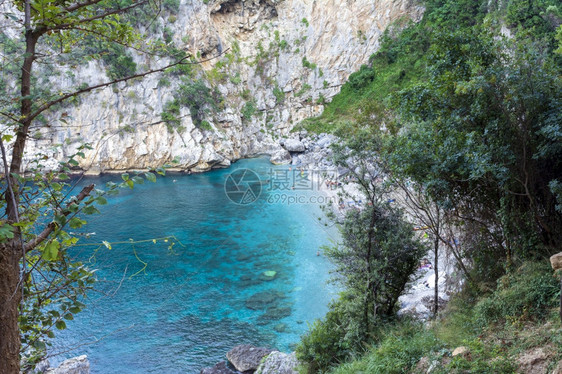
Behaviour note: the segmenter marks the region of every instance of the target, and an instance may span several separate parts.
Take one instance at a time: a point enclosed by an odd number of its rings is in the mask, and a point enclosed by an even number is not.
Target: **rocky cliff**
[[[143,80],[121,84],[95,92],[81,98],[80,103],[54,115],[48,120],[55,125],[37,131],[30,143],[28,154],[46,153],[51,165],[75,152],[82,143],[89,143],[92,147],[79,162],[81,168],[92,173],[157,167],[175,160],[177,169],[198,171],[227,166],[234,160],[264,153],[273,153],[279,149],[278,142],[301,120],[321,113],[324,102],[338,92],[340,86],[377,48],[380,36],[388,25],[399,19],[420,19],[423,9],[412,0],[181,0],[178,12],[169,13],[163,12],[157,22],[161,27],[155,33],[165,34],[180,48],[187,51],[203,63],[195,67],[197,78],[222,98],[214,110],[203,110],[197,120],[188,106],[180,107],[177,126],[171,126],[160,118],[166,103],[174,99],[181,80],[174,76],[152,75]],[[104,67],[96,61],[91,61],[51,80],[52,85],[65,87],[80,81],[101,82],[107,79]],[[165,62],[141,54],[133,56],[140,70],[162,66]]]

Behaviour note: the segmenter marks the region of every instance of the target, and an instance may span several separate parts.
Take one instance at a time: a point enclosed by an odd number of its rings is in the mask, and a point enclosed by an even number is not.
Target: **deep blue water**
[[[57,333],[52,353],[76,349],[50,359],[54,364],[67,357],[86,354],[90,357],[92,373],[198,373],[201,368],[223,360],[226,352],[236,345],[246,343],[289,351],[312,320],[323,316],[334,293],[332,286],[328,285],[329,265],[325,258],[317,255],[318,247],[329,244],[337,238],[337,230],[324,224],[323,214],[318,205],[305,203],[320,194],[312,188],[296,191],[286,188],[285,181],[277,186],[281,190],[269,191],[273,183],[290,175],[285,167],[273,167],[266,159],[240,160],[230,168],[197,175],[168,175],[154,183],[146,183],[109,199],[109,204],[99,208],[103,214],[89,217],[87,232],[95,232],[90,241],[138,241],[175,235],[178,241],[170,251],[166,242],[113,245],[111,250],[104,247],[75,247],[71,254],[98,270],[98,291],[90,293],[86,310],[67,323],[68,329]],[[224,187],[228,176],[236,170],[246,168],[255,171],[265,183],[257,201],[250,204],[236,204],[229,200]],[[84,180],[100,185],[109,180],[118,180],[118,175]],[[298,195],[301,203],[288,204],[286,200]],[[234,198],[252,198],[229,194]]]

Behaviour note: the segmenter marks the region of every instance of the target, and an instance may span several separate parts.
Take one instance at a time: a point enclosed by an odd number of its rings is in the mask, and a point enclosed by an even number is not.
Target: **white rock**
[[[288,164],[291,163],[291,157],[290,153],[286,150],[282,149],[284,150],[279,150],[274,152],[271,156],[270,158],[270,162],[276,165]]]
[[[285,139],[282,144],[282,145],[287,151],[292,152],[304,152],[305,150],[305,146],[300,140],[292,138],[288,138],[290,139]]]
[[[297,368],[299,365],[299,361],[297,360],[295,352],[289,354],[281,353],[283,352],[274,351],[267,356],[257,369],[256,374],[298,374]]]
[[[63,361],[57,368],[53,369],[49,369],[45,372],[48,374],[90,374],[90,363],[85,354],[80,356],[76,357]]]

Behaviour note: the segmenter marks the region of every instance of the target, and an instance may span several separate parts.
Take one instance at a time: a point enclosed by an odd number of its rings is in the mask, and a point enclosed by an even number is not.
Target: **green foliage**
[[[303,95],[307,92],[312,88],[309,84],[305,83],[306,84],[303,84],[300,90],[295,93],[295,96],[298,97],[299,97]]]
[[[254,99],[249,101],[247,101],[241,110],[242,118],[247,121],[251,119],[257,111],[257,107]]]
[[[351,353],[360,351],[365,344],[376,341],[383,325],[395,317],[398,299],[404,292],[411,276],[417,268],[420,260],[427,250],[414,236],[412,226],[406,222],[401,211],[385,202],[386,188],[378,182],[382,165],[375,155],[375,151],[381,140],[363,129],[347,129],[347,133],[352,134],[345,143],[334,145],[334,161],[337,166],[348,168],[352,176],[357,180],[367,202],[361,209],[347,211],[340,230],[342,239],[341,244],[325,249],[325,254],[335,265],[334,272],[337,276],[333,280],[342,285],[345,290],[338,302],[331,305],[331,319],[317,323],[309,333],[308,337],[301,349],[301,358],[308,362],[312,371],[323,371]],[[342,350],[338,344],[344,343],[346,350]],[[322,342],[319,337],[325,337],[328,341]],[[337,323],[338,329],[333,329],[332,325]],[[339,348],[341,352],[337,355],[333,355]],[[349,164],[349,160],[354,160],[353,166]],[[332,329],[326,338],[328,328]]]
[[[296,349],[297,358],[305,364],[308,373],[325,372],[331,367],[344,361],[352,351],[350,343],[346,336],[347,329],[349,322],[343,310],[345,296],[342,295],[339,301],[333,302],[330,306],[330,310],[322,320],[316,320],[313,325],[309,326],[308,332],[302,337]]]
[[[429,356],[433,355],[443,347],[442,343],[436,338],[432,331],[427,329],[420,323],[407,320],[405,321],[387,326],[381,333],[380,343],[371,348],[362,358],[342,365],[329,373],[334,374],[351,374],[360,373],[383,374],[392,374],[409,373],[415,366],[423,356]]]
[[[241,78],[239,73],[237,72],[235,75],[230,77],[230,82],[236,85],[237,85],[241,83]]]
[[[308,68],[312,70],[316,69],[317,67],[317,65],[307,60],[306,56],[302,58],[302,63],[303,67]]]
[[[493,374],[511,374],[516,373],[517,366],[510,357],[507,356],[505,348],[500,345],[492,344],[486,344],[479,339],[472,340],[463,342],[463,344],[470,352],[469,358],[461,355],[452,358],[450,363],[435,372],[439,374],[455,374],[470,373]]]
[[[162,3],[162,7],[169,12],[173,14],[179,12],[180,2],[179,0],[164,0]]]
[[[95,48],[99,50],[103,50],[106,51],[101,54],[102,60],[106,66],[106,72],[108,77],[112,80],[121,78],[135,74],[137,69],[136,63],[134,62],[132,57],[123,45],[115,44],[99,43]]]
[[[273,95],[275,96],[277,105],[278,104],[282,104],[284,102],[285,98],[285,93],[281,90],[277,84],[276,84],[274,88],[273,89]]]
[[[179,103],[177,99],[173,100],[165,103],[161,116],[162,120],[165,121],[169,131],[171,131],[175,128],[179,128],[181,124],[181,120],[179,119],[180,113],[180,107]]]
[[[181,121],[179,117],[181,108],[186,107],[189,109],[194,125],[203,129],[209,130],[211,126],[204,126],[203,123],[205,116],[218,109],[219,104],[222,99],[221,95],[217,90],[213,90],[208,87],[203,80],[194,80],[187,78],[182,78],[181,82],[175,94],[174,100],[167,102],[164,106],[161,116],[162,120],[165,121],[170,131],[175,128],[181,131],[183,130],[180,125]]]
[[[504,276],[498,280],[498,286],[492,295],[480,301],[475,308],[476,317],[482,327],[494,323],[515,323],[523,321],[544,319],[549,314],[549,309],[557,306],[560,293],[560,285],[558,280],[552,275],[552,271],[548,263],[526,263],[515,271]]]
[[[501,52],[508,47],[488,34],[466,31],[440,34],[435,40],[429,61],[432,67],[432,75],[428,81],[403,91],[396,97],[397,109],[405,123],[412,123],[394,141],[390,151],[392,162],[401,173],[427,186],[434,198],[458,209],[470,204],[470,215],[489,226],[502,226],[503,239],[498,242],[492,233],[476,229],[472,242],[465,243],[474,249],[472,259],[479,262],[478,256],[491,253],[493,257],[481,258],[480,264],[485,264],[496,256],[519,256],[523,258],[539,253],[548,255],[560,240],[549,234],[560,230],[562,218],[555,210],[555,201],[548,183],[558,179],[562,172],[560,161],[562,149],[558,146],[562,92],[560,77],[543,52],[532,42],[521,42],[507,55]],[[502,247],[506,240],[508,248]]]
[[[375,71],[371,68],[365,65],[362,65],[359,71],[354,73],[350,75],[348,82],[352,89],[357,90],[361,89],[368,86],[375,78]]]
[[[558,42],[558,47],[555,52],[560,55],[562,55],[562,25],[560,25],[556,31],[556,39]]]

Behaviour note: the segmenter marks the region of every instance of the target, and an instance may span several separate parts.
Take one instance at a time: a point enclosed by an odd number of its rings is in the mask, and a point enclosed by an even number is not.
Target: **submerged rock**
[[[276,303],[279,299],[284,297],[284,295],[277,291],[263,291],[265,292],[260,292],[253,295],[248,299],[246,301],[246,307],[253,310],[260,310],[271,309],[272,305]]]
[[[276,324],[273,329],[277,332],[282,333],[286,331],[287,329],[287,324],[283,323],[278,323],[280,324]]]
[[[275,306],[267,309],[266,313],[257,318],[257,325],[264,325],[268,324],[273,321],[277,321],[282,319],[291,315],[292,311],[291,307],[283,307]]]
[[[249,345],[239,345],[228,352],[226,356],[229,362],[238,370],[242,372],[251,371],[255,371],[260,364],[261,360],[272,352],[272,350],[267,348],[261,347],[257,347]]]
[[[283,352],[274,351],[267,356],[259,366],[255,374],[298,374],[297,368],[299,365],[295,352],[289,354],[281,353]]]

